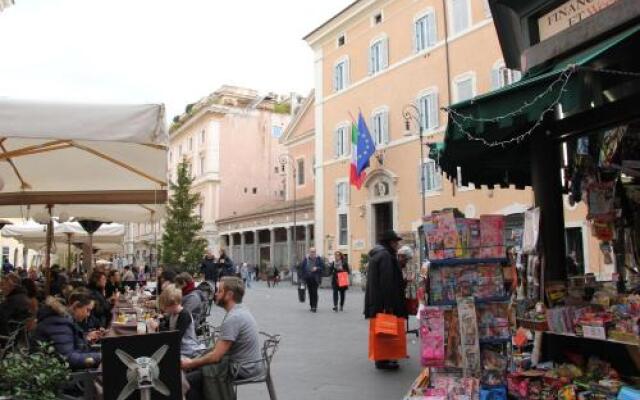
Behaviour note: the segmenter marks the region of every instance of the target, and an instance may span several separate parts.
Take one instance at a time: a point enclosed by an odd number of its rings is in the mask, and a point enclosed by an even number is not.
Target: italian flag
[[[359,176],[357,173],[357,146],[359,131],[356,123],[353,121],[351,131],[351,153],[350,176],[350,184],[354,186],[359,190],[361,187],[366,177],[366,174],[363,170]]]

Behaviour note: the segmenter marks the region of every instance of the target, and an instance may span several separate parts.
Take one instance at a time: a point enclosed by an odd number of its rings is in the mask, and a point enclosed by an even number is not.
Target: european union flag
[[[357,163],[356,170],[358,176],[369,166],[369,158],[375,153],[376,147],[369,130],[363,117],[361,111],[358,116],[358,130],[359,132],[357,142]]]

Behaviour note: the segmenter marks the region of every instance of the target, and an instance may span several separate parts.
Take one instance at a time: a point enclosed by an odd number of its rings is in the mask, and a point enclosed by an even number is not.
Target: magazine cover
[[[478,219],[465,219],[466,224],[469,237],[468,242],[468,247],[467,251],[470,258],[480,258],[481,241],[480,222]]]

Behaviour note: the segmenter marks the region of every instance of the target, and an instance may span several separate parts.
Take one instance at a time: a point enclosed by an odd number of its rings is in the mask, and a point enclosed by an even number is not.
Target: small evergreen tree
[[[204,254],[207,243],[205,239],[200,237],[199,233],[203,227],[203,223],[199,215],[195,214],[194,210],[199,201],[199,194],[190,193],[191,184],[194,180],[191,176],[189,163],[184,160],[178,165],[176,182],[170,182],[170,188],[172,192],[167,208],[167,216],[162,241],[162,261],[167,265],[179,266],[181,270],[192,273],[197,272],[199,262]]]

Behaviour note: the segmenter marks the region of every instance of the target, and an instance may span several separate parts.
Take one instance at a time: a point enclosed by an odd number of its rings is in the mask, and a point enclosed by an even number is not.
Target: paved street
[[[318,314],[309,313],[308,305],[298,303],[295,287],[282,282],[280,287],[270,289],[258,282],[245,296],[245,303],[255,316],[261,330],[282,335],[281,344],[274,358],[272,374],[279,400],[372,400],[377,399],[384,400],[401,399],[419,371],[417,339],[413,335],[408,339],[411,359],[402,361],[400,371],[377,371],[367,357],[367,343],[368,325],[361,314],[364,295],[360,288],[352,288],[347,293],[345,312],[336,314],[332,310],[332,290],[320,289]],[[239,399],[257,400],[268,399],[265,385],[252,385],[239,390]],[[219,325],[223,316],[222,309],[215,309],[212,318]],[[415,318],[412,322],[415,327]]]

